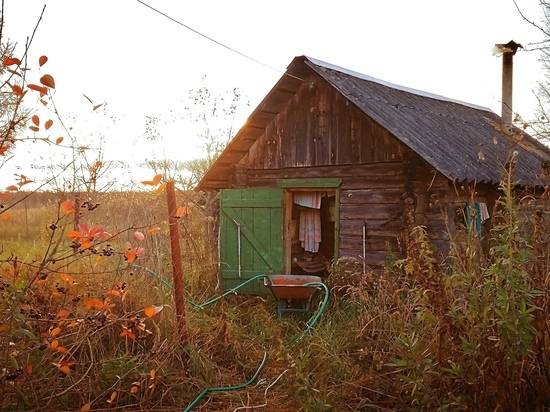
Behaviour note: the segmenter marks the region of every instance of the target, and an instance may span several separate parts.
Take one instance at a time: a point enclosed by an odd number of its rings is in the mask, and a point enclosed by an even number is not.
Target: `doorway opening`
[[[336,190],[304,189],[296,189],[287,191],[287,226],[288,230],[286,238],[287,273],[294,275],[310,275],[325,276],[332,260],[335,256],[335,221],[336,217],[335,206]]]

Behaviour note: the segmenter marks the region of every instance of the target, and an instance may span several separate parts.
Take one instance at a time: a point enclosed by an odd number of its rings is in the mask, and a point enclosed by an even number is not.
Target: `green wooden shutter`
[[[230,289],[259,274],[281,274],[284,266],[283,231],[283,193],[281,189],[276,189],[230,189],[222,190],[220,194],[220,263],[222,286],[224,290]],[[240,293],[262,294],[270,292],[263,284],[263,280],[259,280],[239,289]]]

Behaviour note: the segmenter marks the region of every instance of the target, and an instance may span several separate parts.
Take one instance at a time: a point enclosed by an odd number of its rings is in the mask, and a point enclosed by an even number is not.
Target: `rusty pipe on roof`
[[[511,40],[511,41],[505,44],[496,44],[494,50],[494,55],[502,55],[503,60],[502,71],[502,88],[501,111],[501,120],[505,131],[510,131],[513,120],[513,57],[519,48],[523,48],[522,45]]]

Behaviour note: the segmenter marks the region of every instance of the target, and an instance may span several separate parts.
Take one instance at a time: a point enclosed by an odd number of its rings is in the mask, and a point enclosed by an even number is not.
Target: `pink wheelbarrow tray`
[[[301,313],[307,315],[311,315],[311,301],[316,292],[320,290],[321,286],[314,283],[322,283],[322,278],[318,276],[308,275],[271,275],[264,278],[264,282],[265,286],[269,287],[273,295],[277,301],[277,310],[279,314],[288,313]]]

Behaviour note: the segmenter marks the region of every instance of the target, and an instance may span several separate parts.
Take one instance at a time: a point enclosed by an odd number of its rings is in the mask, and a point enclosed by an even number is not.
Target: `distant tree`
[[[540,52],[540,56],[539,60],[545,75],[543,79],[538,82],[538,86],[535,94],[537,98],[538,102],[535,112],[535,118],[527,123],[523,123],[524,129],[528,124],[532,129],[532,134],[540,140],[550,144],[550,47],[550,2],[544,0],[540,0],[541,14],[541,20],[540,24],[524,15],[516,3],[518,11],[524,20],[539,30],[542,36],[542,40],[537,44],[532,44],[529,50],[536,50]]]
[[[183,113],[178,114],[179,118],[170,121],[183,120],[192,122],[183,133],[192,134],[184,137],[188,139],[192,137],[200,151],[195,159],[180,161],[165,157],[164,159],[150,159],[145,162],[145,166],[157,173],[163,174],[166,180],[174,180],[182,190],[190,190],[200,181],[208,169],[215,161],[228,144],[234,133],[234,126],[240,110],[250,105],[244,99],[238,87],[216,95],[206,84],[206,78],[203,77],[201,86],[197,89],[190,89]],[[157,142],[164,140],[162,125],[168,121],[158,116],[147,116],[146,123],[145,138],[150,141]]]
[[[233,123],[240,105],[243,105],[241,93],[239,89],[235,88],[226,92],[222,95],[217,96],[212,94],[211,90],[205,85],[203,80],[203,84],[199,89],[190,91],[192,104],[186,108],[191,119],[197,123],[200,127],[197,137],[201,143],[200,147],[204,150],[206,163],[210,166],[217,158],[225,148],[233,136]],[[248,106],[247,102],[243,104]]]

